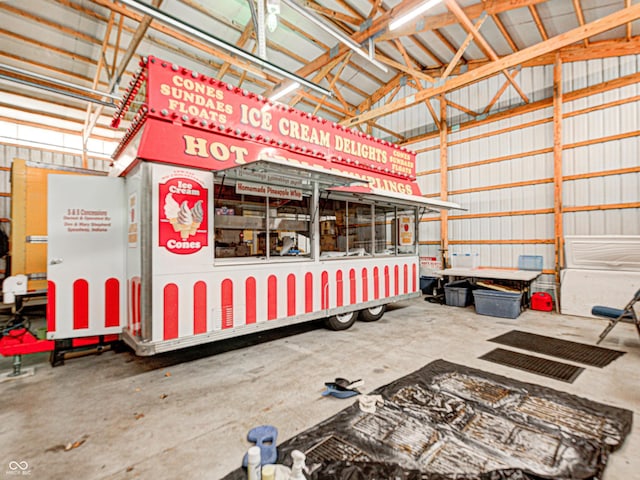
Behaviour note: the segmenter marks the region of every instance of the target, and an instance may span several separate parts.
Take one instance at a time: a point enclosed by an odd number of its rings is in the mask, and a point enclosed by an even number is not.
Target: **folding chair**
[[[640,300],[640,289],[639,289],[629,303],[622,309],[604,306],[594,306],[591,311],[592,315],[611,319],[610,323],[600,335],[597,344],[598,344],[603,340],[619,321],[630,321],[634,323],[640,336],[640,321],[634,309],[634,304]]]

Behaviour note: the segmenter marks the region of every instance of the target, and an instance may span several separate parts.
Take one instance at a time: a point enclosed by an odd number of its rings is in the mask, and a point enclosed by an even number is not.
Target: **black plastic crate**
[[[428,295],[436,295],[435,291],[438,285],[438,277],[422,276],[420,278],[420,289],[423,294]]]
[[[460,280],[444,285],[445,295],[445,303],[450,306],[467,307],[473,303],[473,294],[472,292],[475,287],[468,280]]]

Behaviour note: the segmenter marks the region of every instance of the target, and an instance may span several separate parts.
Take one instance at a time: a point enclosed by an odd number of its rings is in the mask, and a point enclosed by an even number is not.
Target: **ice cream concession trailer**
[[[149,355],[320,318],[332,329],[348,329],[356,319],[373,322],[382,316],[387,304],[419,295],[418,221],[426,210],[460,208],[453,203],[422,197],[415,176],[415,154],[396,145],[347,128],[157,58],[146,57],[113,118],[114,127],[123,118],[131,119],[131,126],[113,156],[113,167],[108,177],[49,175],[48,202],[47,341],[118,335],[140,355]]]

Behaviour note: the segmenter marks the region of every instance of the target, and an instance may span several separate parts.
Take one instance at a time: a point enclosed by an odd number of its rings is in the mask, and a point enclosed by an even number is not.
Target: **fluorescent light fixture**
[[[429,0],[412,10],[407,13],[396,20],[392,21],[389,26],[389,30],[394,30],[396,29],[420,15],[442,1],[443,0]]]
[[[293,0],[282,0],[285,4],[298,13],[309,20],[327,33],[332,36],[362,57],[383,71],[388,73],[388,69],[385,65],[378,61],[361,48],[360,45],[339,31],[334,27],[325,22],[319,15],[307,10]]]
[[[298,82],[302,85],[313,90],[319,94],[332,97],[333,93],[329,90],[318,85],[300,76],[286,70],[259,57],[255,56],[244,50],[198,28],[174,17],[156,8],[138,0],[120,0],[121,3],[139,13],[149,16],[165,25],[169,26],[210,45],[221,48],[230,53],[251,63],[279,76]]]
[[[283,88],[270,97],[269,98],[270,101],[275,102],[281,98],[292,92],[297,89],[300,88],[300,83],[296,82],[294,82],[289,85],[288,86]]]

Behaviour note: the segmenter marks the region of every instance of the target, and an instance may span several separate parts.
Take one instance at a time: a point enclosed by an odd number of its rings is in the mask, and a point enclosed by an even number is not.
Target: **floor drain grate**
[[[584,369],[584,368],[529,355],[498,348],[478,358],[485,360],[519,369],[569,383],[572,383]]]
[[[489,341],[542,354],[556,357],[584,364],[601,368],[607,365],[625,353],[620,351],[589,345],[521,331],[514,330],[505,334],[489,340]]]

